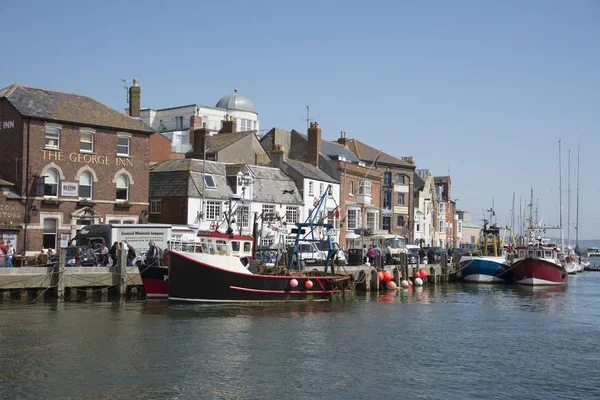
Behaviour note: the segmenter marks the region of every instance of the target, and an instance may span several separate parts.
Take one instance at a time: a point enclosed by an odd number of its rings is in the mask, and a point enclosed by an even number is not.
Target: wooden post
[[[58,262],[53,264],[53,273],[51,281],[51,286],[55,295],[58,300],[64,300],[65,277],[62,275],[65,274],[66,253],[66,249],[59,249],[59,258]]]
[[[121,298],[124,298],[126,294],[126,286],[125,282],[126,274],[127,256],[127,252],[119,249],[117,253],[117,264],[112,273],[112,278],[113,286],[115,286],[116,293],[118,293]]]

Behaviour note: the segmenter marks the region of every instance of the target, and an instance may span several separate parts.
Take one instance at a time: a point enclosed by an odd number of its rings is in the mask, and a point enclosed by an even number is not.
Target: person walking
[[[133,266],[134,261],[136,257],[136,253],[134,248],[133,247],[128,245],[127,256],[127,265],[129,266]]]
[[[375,251],[373,247],[373,245],[371,245],[368,250],[367,252],[367,256],[369,261],[370,266],[374,266],[375,262]]]
[[[393,264],[392,253],[392,249],[390,244],[388,244],[386,248],[385,254],[386,258],[386,263],[387,265],[391,265]]]
[[[106,245],[107,244],[102,244],[102,247],[100,251],[101,261],[102,266],[107,266],[108,264],[109,249],[108,248]]]
[[[115,241],[111,248],[110,253],[110,254],[112,261],[112,265],[115,266],[117,265],[118,256],[119,242]]]
[[[157,263],[158,252],[154,241],[150,241],[149,244],[149,248],[146,256],[147,264],[148,265],[153,265]]]
[[[7,242],[7,250],[6,254],[7,266],[8,268],[12,268],[12,264],[13,258],[15,251],[10,240],[8,241]]]
[[[368,260],[366,244],[363,244],[362,255],[362,263],[365,264],[366,264]]]

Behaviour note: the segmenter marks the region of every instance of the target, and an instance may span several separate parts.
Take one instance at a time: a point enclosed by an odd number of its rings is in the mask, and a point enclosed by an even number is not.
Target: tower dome
[[[252,101],[246,97],[238,93],[235,88],[233,94],[229,94],[221,98],[216,105],[217,108],[221,108],[226,109],[233,110],[250,112],[256,114],[258,114],[254,105]]]

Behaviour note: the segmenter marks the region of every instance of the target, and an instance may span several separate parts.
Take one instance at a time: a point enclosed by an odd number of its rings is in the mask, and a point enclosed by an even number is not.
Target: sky
[[[529,198],[532,187],[543,225],[559,224],[559,175],[562,181],[563,225],[566,238],[570,203],[571,238],[575,237],[577,154],[580,147],[579,239],[600,239],[600,185],[598,161],[600,143],[600,0],[459,1],[230,1],[42,1],[0,0],[4,42],[0,72],[0,88],[16,83],[85,94],[121,111],[127,106],[123,80],[139,79],[142,107],[155,109],[190,104],[215,105],[220,98],[236,89],[256,104],[262,129],[276,128],[306,130],[306,106],[310,106],[310,117],[321,124],[323,139],[336,140],[341,132],[397,157],[414,156],[418,168],[430,169],[435,176],[451,174],[451,197],[458,200],[458,208],[470,211],[476,223],[494,203],[498,224],[510,223],[513,193],[516,199],[515,220],[519,219],[519,202]],[[562,172],[559,168],[559,139],[562,143]],[[570,191],[568,169],[569,149],[571,158]]]

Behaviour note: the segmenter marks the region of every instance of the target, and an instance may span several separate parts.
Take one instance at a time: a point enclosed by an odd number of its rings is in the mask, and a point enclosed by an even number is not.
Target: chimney
[[[202,117],[200,116],[194,115],[190,117],[190,129],[189,140],[191,145],[193,146],[194,142],[194,132],[199,129],[203,128],[203,124]]]
[[[140,108],[141,110],[140,101],[141,88],[138,85],[138,81],[135,77],[133,80],[133,85],[129,89],[129,116],[136,118],[140,118]]]
[[[321,151],[321,129],[319,126],[318,122],[311,122],[308,131],[308,144],[307,161],[317,167],[318,167],[319,155]]]
[[[346,133],[345,131],[341,131],[340,134],[340,138],[338,138],[337,142],[342,145],[345,146],[347,146],[347,138]]]
[[[225,118],[222,122],[222,127],[219,133],[232,133],[236,132],[237,129],[235,119],[226,114]]]
[[[192,158],[204,158],[205,144],[206,140],[209,135],[209,129],[204,128],[197,129],[193,131],[193,137]]]
[[[283,146],[279,144],[274,144],[273,149],[271,156],[271,159],[274,166],[280,169],[282,169],[283,164],[285,160],[285,155]]]

